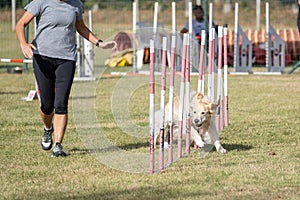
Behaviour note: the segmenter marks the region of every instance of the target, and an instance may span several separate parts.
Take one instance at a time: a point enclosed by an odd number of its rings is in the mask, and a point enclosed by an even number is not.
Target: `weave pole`
[[[194,51],[193,52],[194,48],[193,39],[195,37],[193,31],[193,9],[192,2],[189,2],[188,6],[189,12],[189,41],[188,45],[189,43],[189,68],[191,72],[193,68],[193,64],[195,60],[196,62]]]
[[[155,85],[154,70],[155,66],[154,53],[154,40],[150,40],[150,93],[149,112],[149,118],[150,136],[150,173],[153,174],[154,174],[154,141],[155,123]]]
[[[184,104],[184,99],[185,79],[185,72],[186,66],[185,68],[186,63],[186,59],[187,43],[187,36],[186,32],[183,36],[183,40],[182,57],[181,74],[180,93],[180,103],[179,107],[178,126],[178,158],[181,158],[182,156],[182,142],[183,124]]]
[[[271,72],[271,61],[270,48],[271,44],[270,29],[269,11],[269,2],[266,2],[266,31],[266,41],[265,45],[266,53],[265,59],[266,67],[268,72]]]
[[[186,51],[185,74],[185,101],[186,119],[186,153],[187,155],[190,154],[190,114],[190,68],[191,63],[190,54],[192,53],[190,48],[190,44],[191,38],[190,39],[191,34],[188,34],[187,37],[186,41],[187,47]]]
[[[170,74],[169,93],[169,107],[168,126],[168,164],[171,164],[173,161],[173,121],[174,101],[174,91],[175,65],[176,45],[176,2],[172,2],[172,31],[171,46],[171,50],[170,69]]]
[[[204,63],[205,47],[205,42],[206,34],[205,30],[202,30],[201,35],[201,41],[199,61],[198,72],[199,70],[198,79],[198,84],[197,91],[202,93],[203,95],[204,93]]]
[[[153,18],[154,16],[153,23],[153,34],[155,35],[157,32],[157,28],[158,14],[158,2],[155,2],[154,7],[154,14]]]
[[[213,3],[209,3],[209,28],[210,30],[213,26],[213,19],[212,21],[213,13]]]
[[[201,39],[200,52],[199,59],[198,72],[199,70],[198,77],[198,81],[197,90],[198,94],[200,91],[204,96],[205,80],[204,81],[205,73],[204,69],[205,53],[205,45],[206,31],[204,30],[202,30],[201,35]],[[198,149],[198,147],[196,143],[194,141],[194,149]],[[201,131],[203,131],[202,128]]]
[[[161,89],[160,108],[161,115],[160,133],[160,140],[159,159],[159,170],[165,169],[164,168],[164,143],[165,121],[165,104],[166,86],[166,68],[167,50],[167,38],[165,37],[163,37],[162,54],[162,60],[161,79]]]
[[[154,41],[154,47],[157,48],[158,46],[158,37],[159,39],[157,31],[158,17],[158,2],[155,2],[154,4],[154,8],[153,25],[153,34],[152,38]],[[154,51],[155,61],[155,71],[159,70],[156,68],[158,68],[158,64],[157,59],[158,61],[158,55],[159,55],[157,51]]]
[[[176,2],[172,2],[172,34],[175,35],[176,33]]]
[[[234,67],[234,71],[238,72],[238,66],[239,60],[236,58],[238,58],[239,50],[239,42],[240,38],[238,36],[238,2],[236,2],[235,5],[235,14],[234,31],[234,59],[233,63]]]
[[[224,125],[227,127],[229,123],[228,106],[228,64],[227,60],[228,52],[228,29],[226,24],[224,27],[223,33],[224,31],[223,41],[224,39],[224,55],[223,53],[224,59],[224,107],[225,105],[224,112]]]
[[[168,142],[169,146],[168,151],[168,162],[170,165],[173,161],[173,118],[174,100],[174,87],[175,69],[175,63],[176,39],[176,35],[174,35],[172,36],[171,47],[171,52],[170,71],[170,76],[169,95],[169,107],[168,126],[168,132],[169,130],[168,137]]]
[[[137,6],[135,1],[133,1],[133,17],[132,15],[133,19],[133,43],[132,41],[133,47],[133,72],[136,73],[138,72],[137,65],[137,51],[136,42],[135,42],[137,37],[136,35],[136,31],[137,15]]]
[[[187,155],[190,154],[190,107],[190,72],[193,66],[193,22],[192,24],[193,17],[193,13],[192,2],[189,2],[188,6],[189,12],[189,33],[187,36],[187,46],[186,59],[185,82],[185,100],[186,120],[186,153]]]
[[[219,111],[217,117],[217,130],[220,131],[224,128],[224,124],[223,105],[224,101],[223,100],[223,85],[222,74],[222,60],[223,54],[222,56],[223,44],[223,28],[222,26],[218,26],[218,74],[217,93],[217,98],[219,102]]]
[[[211,88],[212,88],[211,93],[211,101],[214,102],[215,100],[215,34],[216,36],[215,28],[211,28],[212,39],[212,43],[211,60],[211,75],[212,73],[211,80],[211,85],[212,83]]]
[[[213,64],[213,59],[214,61],[213,54],[213,36],[211,36],[215,33],[212,34],[212,29],[210,29],[209,32],[209,41],[208,64],[207,68],[208,74],[208,81],[207,85],[208,89],[207,93],[208,99],[209,97],[211,101],[212,100],[212,96],[213,92],[212,93],[213,87],[212,80],[213,82],[212,75],[212,68],[214,67]]]

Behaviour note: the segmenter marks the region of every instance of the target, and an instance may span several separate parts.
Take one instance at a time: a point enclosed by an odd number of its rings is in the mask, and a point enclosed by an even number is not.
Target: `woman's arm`
[[[26,58],[32,58],[33,54],[32,49],[35,49],[36,51],[36,47],[32,44],[28,44],[26,41],[25,36],[25,27],[31,22],[34,17],[32,14],[26,11],[18,22],[16,26],[16,32],[20,45],[21,49],[23,53]]]
[[[88,29],[84,23],[85,22],[81,19],[82,20],[77,20],[76,23],[76,29],[78,33],[86,39],[88,40],[95,45],[99,39]]]
[[[95,45],[99,40],[100,39],[96,37],[93,32],[90,31],[88,27],[87,28],[83,20],[83,19],[76,21],[76,29],[81,36],[82,36],[89,41]],[[109,49],[113,49],[114,51],[117,47],[117,43],[114,41],[110,41],[106,42],[100,42],[99,45],[100,48]]]

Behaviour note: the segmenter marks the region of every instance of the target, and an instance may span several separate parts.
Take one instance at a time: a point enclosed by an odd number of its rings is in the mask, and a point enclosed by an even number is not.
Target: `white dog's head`
[[[209,127],[211,118],[212,116],[215,112],[218,106],[219,105],[211,102],[211,101],[204,97],[202,93],[198,93],[192,98],[190,114],[191,113],[192,124],[196,130],[199,130],[200,128]]]

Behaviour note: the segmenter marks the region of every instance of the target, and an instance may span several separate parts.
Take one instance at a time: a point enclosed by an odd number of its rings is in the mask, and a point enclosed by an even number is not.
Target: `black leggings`
[[[48,57],[35,54],[33,58],[33,62],[34,72],[40,94],[41,106],[41,110],[44,114],[49,115],[54,111],[56,115],[57,114],[68,114],[68,101],[71,88],[74,76],[75,70],[75,61],[53,58]]]

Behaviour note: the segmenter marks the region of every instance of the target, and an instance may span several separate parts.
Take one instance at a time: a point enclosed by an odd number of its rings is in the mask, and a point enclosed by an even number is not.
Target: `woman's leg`
[[[54,142],[57,143],[62,143],[66,129],[68,121],[68,114],[55,114],[54,121],[54,128],[55,126],[54,134]]]
[[[54,131],[54,139],[55,143],[62,143],[66,129],[68,121],[68,102],[75,71],[75,61],[62,60],[58,60],[57,63],[57,68],[55,72],[56,73],[55,92],[55,99],[54,106],[55,110],[54,123],[55,130]]]
[[[40,110],[40,115],[43,121],[44,125],[45,128],[48,129],[48,130],[52,128],[53,118],[54,114],[52,111],[52,113],[48,115],[42,112],[44,111]]]
[[[34,72],[40,93],[40,115],[42,119],[44,126],[44,131],[41,141],[41,145],[43,150],[50,150],[52,147],[53,142],[52,137],[53,130],[52,123],[54,112],[53,114],[54,106],[54,84],[55,76],[54,69],[52,65],[51,61],[49,58],[38,55],[34,55],[33,62]]]

